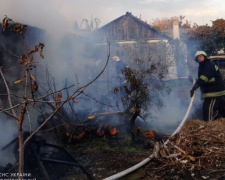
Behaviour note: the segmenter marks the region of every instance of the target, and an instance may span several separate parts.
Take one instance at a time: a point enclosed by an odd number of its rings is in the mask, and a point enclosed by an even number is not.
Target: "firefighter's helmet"
[[[203,51],[197,51],[195,55],[195,61],[199,60],[198,59],[199,54],[200,55],[204,55],[203,56],[207,57],[207,54]]]
[[[113,60],[118,61],[116,62],[120,61],[120,58],[118,56],[113,56],[113,58],[112,56]]]

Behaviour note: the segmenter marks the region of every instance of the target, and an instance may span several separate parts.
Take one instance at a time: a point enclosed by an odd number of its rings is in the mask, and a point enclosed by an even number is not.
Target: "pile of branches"
[[[147,168],[147,171],[150,177],[154,177],[156,179],[208,179],[216,179],[220,178],[225,177],[225,123],[225,119],[221,119],[214,121],[206,122],[198,120],[193,120],[187,121],[181,131],[170,139],[168,143],[166,143],[159,145],[158,152],[154,151],[158,155],[158,159],[155,158]]]

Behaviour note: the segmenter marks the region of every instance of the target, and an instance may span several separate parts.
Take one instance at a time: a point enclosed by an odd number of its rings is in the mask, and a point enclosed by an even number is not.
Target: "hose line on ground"
[[[122,177],[140,168],[146,164],[154,157],[152,153],[151,155],[139,163],[125,170],[111,176],[104,179],[102,180],[114,180]],[[180,131],[187,119],[190,113],[191,109],[193,105],[195,94],[195,92],[191,99],[187,110],[185,115],[183,119],[180,124],[174,132],[170,137],[172,137]],[[168,137],[167,141],[165,141],[164,145],[165,145],[169,143],[169,139]],[[195,79],[193,77],[193,84],[195,83]]]

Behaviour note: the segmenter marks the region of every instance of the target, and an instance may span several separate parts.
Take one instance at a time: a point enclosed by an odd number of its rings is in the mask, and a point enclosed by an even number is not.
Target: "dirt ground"
[[[145,149],[141,144],[137,145],[127,144],[131,142],[130,138],[126,139],[127,140],[117,139],[111,140],[107,139],[103,139],[99,138],[94,140],[91,142],[81,142],[78,144],[73,144],[67,145],[67,149],[75,158],[79,163],[83,165],[86,171],[91,175],[93,179],[97,180],[106,178],[133,166],[143,160],[151,154],[152,149]],[[71,166],[67,166],[67,167],[58,177],[54,176],[53,179],[66,180],[84,180],[88,179],[84,172],[81,168]],[[49,174],[54,174],[55,169],[63,170],[57,165],[53,165],[52,168],[47,167]],[[126,177],[122,179],[127,179]]]
[[[64,140],[56,143],[64,148],[74,157],[77,162],[73,161],[70,157],[61,150],[52,148],[42,148],[41,150],[42,154],[40,155],[46,159],[53,159],[66,162],[71,162],[71,164],[64,164],[48,162],[42,162],[50,178],[56,180],[83,180],[92,179],[96,180],[103,179],[129,168],[140,162],[150,155],[151,155],[153,146],[149,143],[153,143],[153,140],[143,141],[139,140],[138,144],[132,142],[130,134],[125,134],[125,135],[118,137],[109,138],[105,137],[97,137],[90,139],[82,139],[76,142],[68,143]],[[43,180],[44,178],[39,170],[35,169],[35,173],[32,169],[32,173],[37,180]],[[139,176],[143,179],[145,175],[145,172],[141,170],[138,174],[137,178],[124,177],[121,179],[140,179]],[[89,177],[87,176],[87,172],[91,176]],[[75,165],[79,162],[79,166]]]
[[[166,180],[174,179],[183,180],[210,179],[221,180],[225,179],[225,161],[224,136],[225,120],[223,120],[207,123],[199,120],[189,121],[182,131],[170,141],[174,143],[173,145],[179,146],[178,151],[173,150],[175,146],[167,149],[167,154],[172,155],[168,159],[165,155],[158,158],[154,158],[145,165],[134,172],[120,178],[122,180],[137,180],[141,179],[146,180],[150,179],[159,180],[165,179]],[[79,163],[83,165],[84,169],[90,174],[91,178],[97,180],[106,178],[133,166],[142,161],[152,154],[155,142],[152,140],[140,140],[135,143],[132,142],[131,137],[128,135],[123,137],[107,139],[103,137],[90,140],[83,140],[75,143],[67,144],[64,146],[75,158]],[[88,179],[84,172],[79,167],[64,165],[55,165],[51,164],[51,166],[46,164],[47,169],[52,179],[59,180],[83,180]],[[182,152],[180,156],[171,157],[178,152]]]
[[[87,168],[92,175],[94,180],[95,179],[103,179],[110,176],[122,171],[133,166],[141,161],[146,158],[146,154],[132,153],[133,154],[123,153],[118,153],[113,153],[95,154],[91,156],[86,156],[86,157],[90,162],[90,163],[87,167]],[[73,168],[68,172],[67,173],[66,177],[62,178],[63,180],[78,179],[88,179],[82,174],[74,174],[74,168]],[[123,178],[126,179],[128,178]]]
[[[160,138],[156,139],[150,138],[145,136],[141,136],[133,141],[129,133],[120,133],[116,136],[111,137],[105,136],[84,138],[68,143],[68,139],[54,137],[53,135],[46,134],[46,140],[54,139],[57,141],[51,143],[60,145],[61,148],[57,149],[52,147],[41,147],[40,152],[40,157],[45,171],[31,162],[34,162],[30,156],[27,160],[30,164],[27,170],[37,180],[85,180],[89,179],[100,180],[116,174],[129,168],[144,160],[148,157],[153,154],[153,150],[156,146],[156,142],[159,142],[159,149],[157,157],[151,159],[147,164],[135,171],[119,179],[124,180],[170,180],[174,179],[181,180],[200,180],[204,179],[213,180],[225,180],[225,130],[225,119],[215,121],[207,122],[196,120],[189,120],[178,134],[170,138],[170,142],[165,146],[163,145],[169,136],[156,135],[159,137],[163,137],[160,142]],[[50,177],[44,178],[44,173]]]

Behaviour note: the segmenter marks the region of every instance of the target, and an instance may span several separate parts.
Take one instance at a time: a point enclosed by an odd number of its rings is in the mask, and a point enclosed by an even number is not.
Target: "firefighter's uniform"
[[[218,66],[211,61],[211,60],[207,59],[207,54],[203,51],[197,51],[195,56],[195,60],[199,63],[198,74],[198,78],[191,91],[191,96],[192,96],[195,90],[199,87],[200,87],[202,94],[202,98],[204,99],[203,106],[203,118],[206,122],[207,121],[213,120],[218,117],[219,113],[218,111],[223,102],[225,98],[225,88],[223,79],[219,70]],[[198,57],[201,55],[205,56],[203,61],[199,61]]]

